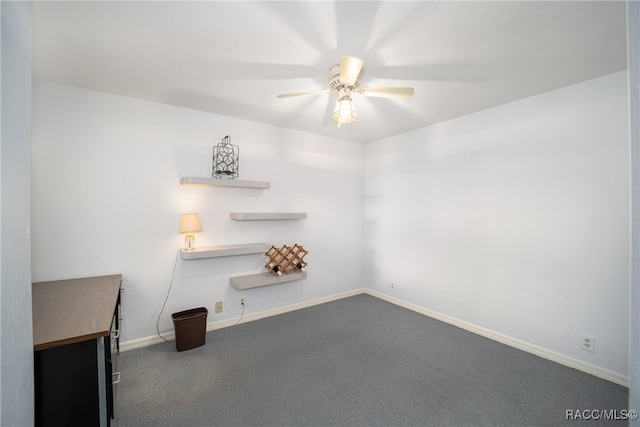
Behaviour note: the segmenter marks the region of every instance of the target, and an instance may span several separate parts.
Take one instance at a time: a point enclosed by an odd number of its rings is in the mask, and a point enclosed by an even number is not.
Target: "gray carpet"
[[[490,340],[367,295],[360,295],[208,333],[204,346],[182,352],[176,352],[174,341],[120,353],[119,366],[123,376],[116,395],[116,417],[112,424],[117,427],[134,426],[471,426],[627,425],[622,421],[573,421],[565,419],[566,410],[623,409],[627,407],[628,389]]]

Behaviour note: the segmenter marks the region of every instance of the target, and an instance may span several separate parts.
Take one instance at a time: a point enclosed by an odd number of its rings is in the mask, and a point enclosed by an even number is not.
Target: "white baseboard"
[[[349,291],[319,298],[272,309],[262,311],[226,319],[207,323],[206,331],[211,331],[233,326],[239,323],[245,323],[289,312],[298,310],[333,301],[365,293],[365,288],[360,288]],[[155,335],[120,343],[120,351],[126,351],[151,345],[162,343],[163,339],[156,335]],[[162,333],[162,335],[166,340],[171,341],[175,340],[175,333],[173,331]]]
[[[629,387],[629,377],[621,374],[545,348],[505,335],[453,317],[424,308],[373,290],[365,289],[364,293],[386,301],[399,306],[452,325],[476,334],[527,352],[563,365],[595,376],[620,385],[622,386]]]
[[[452,325],[476,334],[572,368],[629,388],[629,377],[618,373],[542,347],[505,335],[441,313],[436,312],[374,290],[363,288],[359,288],[350,291],[267,310],[208,323],[207,332],[233,326],[239,323],[245,323],[333,301],[364,293],[407,309]],[[156,335],[146,337],[121,343],[120,350],[125,351],[156,344],[164,342]],[[174,331],[161,334],[165,339],[171,341],[175,339]]]

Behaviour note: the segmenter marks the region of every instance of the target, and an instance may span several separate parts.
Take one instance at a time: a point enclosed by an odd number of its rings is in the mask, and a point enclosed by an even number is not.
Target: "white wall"
[[[1,93],[0,123],[1,127],[0,144],[0,306],[0,426],[31,426],[34,420],[33,351],[31,305],[30,243],[30,142],[31,120],[30,116],[31,102],[31,4],[27,2],[0,2],[1,53],[0,57]]]
[[[640,412],[640,2],[628,1],[627,6],[628,59],[630,140],[631,154],[631,190],[630,195],[632,212],[631,217],[631,250],[630,323],[629,373],[630,379],[629,408]],[[632,426],[640,426],[640,419],[629,421]]]
[[[437,313],[604,368],[623,377],[628,375],[628,349],[629,193],[626,72],[620,72],[366,145],[365,200],[365,279],[374,290]],[[582,332],[596,336],[596,350],[593,354],[580,349]]]
[[[181,212],[199,212],[204,231],[196,235],[196,246],[262,242],[279,245],[298,243],[308,249],[308,280],[236,292],[229,284],[229,276],[258,273],[264,264],[262,254],[191,261],[178,260],[172,291],[160,322],[160,332],[173,331],[170,313],[203,305],[209,309],[209,323],[240,316],[240,298],[246,299],[246,315],[350,291],[363,286],[363,145],[172,106],[39,81],[34,81],[32,168],[32,231],[33,281],[40,281],[118,273],[123,273],[124,342],[156,334],[156,321],[169,287],[177,251],[184,244],[184,236],[177,233]],[[240,180],[270,181],[271,190],[182,187],[178,183],[181,176],[211,177],[212,147],[226,134],[240,149]],[[307,211],[307,220],[242,222],[229,220],[229,211]],[[225,312],[214,315],[214,301],[224,300]]]

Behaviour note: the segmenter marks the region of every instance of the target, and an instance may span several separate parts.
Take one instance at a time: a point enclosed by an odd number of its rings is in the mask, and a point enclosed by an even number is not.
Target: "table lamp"
[[[185,245],[184,250],[191,251],[195,250],[194,237],[193,233],[200,232],[202,231],[202,227],[197,213],[189,213],[187,214],[183,214],[181,219],[179,231],[181,233],[186,233],[185,240]]]

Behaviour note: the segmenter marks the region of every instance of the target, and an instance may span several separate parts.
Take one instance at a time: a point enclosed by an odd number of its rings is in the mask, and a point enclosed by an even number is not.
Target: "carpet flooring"
[[[567,420],[567,410],[622,410],[627,407],[628,389],[482,337],[364,294],[207,333],[205,346],[177,353],[174,341],[122,352],[118,364],[123,377],[116,391],[114,427],[155,426],[530,426],[628,425],[625,420]]]

